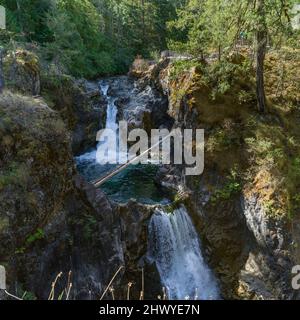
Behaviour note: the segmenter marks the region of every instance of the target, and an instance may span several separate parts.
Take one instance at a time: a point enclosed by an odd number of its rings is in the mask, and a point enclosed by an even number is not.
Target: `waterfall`
[[[104,96],[107,97],[109,88],[109,85],[102,82],[99,83],[100,89],[101,91]]]
[[[118,110],[115,104],[116,100],[116,99],[110,97],[109,99],[108,97],[108,102],[106,114],[106,129],[107,129],[118,130],[117,119]]]
[[[181,206],[170,215],[161,208],[157,208],[149,222],[148,255],[149,260],[156,264],[162,284],[167,290],[169,300],[184,299],[188,296],[191,300],[195,299],[206,300],[219,298],[219,292],[217,282],[212,272],[208,267],[201,251],[201,244],[196,231],[190,218],[184,206]],[[143,203],[162,203],[167,199],[163,199],[161,189],[157,189],[154,183],[154,177],[152,173],[148,175],[146,167],[127,167],[115,180],[109,181],[106,187],[102,186],[103,190],[112,196],[115,201],[120,200],[124,203],[133,197],[138,199]],[[101,142],[99,142],[97,149],[76,158],[77,166],[82,174],[90,181],[100,177],[111,171],[116,166],[111,164],[101,165],[97,161],[97,152]],[[107,103],[106,118],[106,128],[118,131],[117,118],[118,109],[116,105],[116,97],[110,96],[108,81],[99,82],[99,88],[106,99]],[[117,150],[119,156],[119,150]]]
[[[117,108],[115,104],[116,99],[111,97],[108,95],[109,85],[102,81],[99,83],[99,87],[103,95],[108,101],[106,115],[106,128],[109,129],[116,130],[118,129],[117,120],[117,112],[118,112]],[[95,162],[96,164],[97,158],[97,149],[96,149],[77,157],[76,158],[77,163],[91,162]],[[98,148],[99,146],[99,142],[97,147]]]
[[[101,90],[103,95],[107,98],[108,102],[106,116],[106,128],[108,129],[117,130],[118,127],[117,122],[117,116],[118,110],[116,104],[115,106],[116,99],[109,96],[108,95],[109,85],[102,82],[100,82],[100,88]]]
[[[106,129],[110,129],[117,133],[118,129],[117,118],[118,109],[115,103],[117,99],[112,97],[108,95],[109,85],[108,85],[104,83],[100,83],[100,88],[103,94],[106,98],[108,102],[107,106],[106,117]],[[101,143],[103,143],[104,142],[99,142],[97,147],[96,158],[96,162],[101,163],[102,158],[99,158],[98,150],[100,150]],[[116,155],[114,151],[114,146],[109,146],[109,147],[112,151],[111,156],[112,154],[112,161],[116,161],[115,160]],[[117,155],[119,154],[119,150],[117,148]]]
[[[117,114],[118,110],[115,104],[116,99],[110,98],[108,100],[107,112],[106,127],[108,129],[116,130],[118,129],[117,120],[116,122]]]
[[[161,209],[156,209],[149,223],[149,236],[148,253],[149,259],[155,262],[159,272],[162,283],[167,290],[169,299],[174,300],[178,300],[189,298],[189,299],[212,300],[219,298],[218,287],[215,279],[211,271],[205,261],[201,252],[201,248],[200,241],[190,218],[184,206],[182,206],[171,214],[166,213]]]

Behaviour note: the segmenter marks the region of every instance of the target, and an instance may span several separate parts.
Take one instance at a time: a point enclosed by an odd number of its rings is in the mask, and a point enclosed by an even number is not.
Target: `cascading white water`
[[[159,272],[162,283],[167,289],[169,299],[184,299],[188,296],[191,299],[199,299],[203,300],[220,298],[217,283],[211,271],[205,262],[202,254],[200,242],[194,227],[185,207],[181,207],[173,212],[173,214],[168,214],[161,209],[157,209],[155,213],[152,217],[149,224],[149,230],[148,253],[149,259],[155,261]],[[87,176],[91,173],[97,177],[99,177],[112,169],[111,165],[100,165],[97,162],[97,150],[94,150],[77,158],[77,163],[84,167]],[[106,129],[118,130],[117,119],[117,107],[115,104],[116,99],[108,95],[109,87],[105,82],[99,83],[100,89],[107,100],[107,112]],[[147,194],[147,197],[151,198],[151,194]],[[132,184],[137,183],[130,180]],[[133,194],[136,195],[136,188]],[[140,178],[143,179],[141,174]]]
[[[109,88],[109,85],[107,84],[102,83],[104,82],[100,82],[99,84],[102,94],[106,97],[107,97]]]
[[[117,112],[118,112],[117,108],[115,104],[115,99],[108,96],[109,85],[103,82],[100,82],[99,85],[101,91],[103,95],[108,101],[106,115],[106,128],[109,129],[116,130],[118,129],[117,120]],[[91,151],[84,154],[76,158],[77,162],[91,161],[96,162],[97,160],[97,149],[92,151]],[[98,149],[99,145],[99,143],[97,147]]]
[[[149,242],[148,255],[150,260],[155,261],[161,278],[162,283],[167,289],[169,299],[174,300],[186,299],[209,300],[214,300],[219,298],[218,287],[215,279],[211,271],[205,261],[201,252],[200,241],[192,222],[184,206],[182,206],[171,214],[166,213],[161,209],[157,209],[150,220],[149,227]]]
[[[116,119],[118,110],[115,104],[116,99],[110,98],[109,98],[108,102],[107,111],[106,128],[108,129],[117,130],[118,127]]]
[[[101,83],[100,82],[100,87],[103,94],[106,98],[108,102],[107,106],[106,119],[106,127],[104,128],[112,130],[117,133],[118,129],[117,118],[118,111],[117,107],[115,103],[117,99],[112,97],[108,95],[109,85]],[[118,154],[115,154],[115,150],[114,146],[109,146],[110,151],[111,149],[111,154],[112,158],[111,160],[113,163],[116,159],[116,155],[120,154],[118,149],[116,150]],[[101,163],[101,154],[100,152],[100,157],[98,152],[100,149],[101,143],[103,143],[104,142],[99,142],[97,147],[96,158],[96,162]]]
[[[102,92],[102,94],[106,97],[108,101],[106,119],[106,129],[108,129],[117,130],[118,126],[117,125],[117,116],[118,110],[115,104],[116,99],[108,96],[109,85],[104,83],[100,83],[100,88]]]

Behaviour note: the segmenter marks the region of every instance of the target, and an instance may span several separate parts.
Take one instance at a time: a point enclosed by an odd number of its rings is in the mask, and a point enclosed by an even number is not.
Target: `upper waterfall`
[[[118,110],[115,104],[116,100],[116,98],[111,97],[108,95],[108,91],[110,86],[104,82],[100,82],[100,87],[101,91],[104,96],[108,100],[107,109],[106,116],[107,114],[106,121],[106,128],[108,129],[117,130],[118,126],[117,125],[117,116]]]

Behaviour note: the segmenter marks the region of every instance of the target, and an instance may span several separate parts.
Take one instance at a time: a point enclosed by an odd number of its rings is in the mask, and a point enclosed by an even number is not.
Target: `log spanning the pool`
[[[166,139],[170,137],[168,136],[161,141],[160,141],[156,144],[152,146],[144,152],[137,156],[132,159],[125,164],[123,164],[119,166],[103,177],[93,182],[93,183],[95,187],[99,187],[116,175],[125,169],[130,165],[137,162],[138,160],[154,148],[161,143]]]
[[[132,159],[125,164],[123,164],[119,166],[103,177],[97,180],[93,181],[93,183],[95,187],[99,187],[116,175],[125,169],[131,164],[139,160],[142,156],[146,154],[154,148],[158,146],[160,144],[166,139],[170,137],[170,135],[169,135],[166,137],[161,141],[152,146],[144,152],[137,156]]]
[[[146,164],[150,162],[154,164],[170,165],[171,161],[175,165],[186,165],[185,175],[199,175],[203,173],[204,167],[204,129],[198,129],[174,128],[171,132],[167,129],[151,129],[151,135],[150,140],[148,133],[143,129],[133,129],[128,133],[128,126],[126,121],[120,121],[118,126],[112,129],[108,128],[100,130],[97,134],[97,138],[98,144],[96,158],[98,163],[102,165],[110,164],[115,165],[126,165],[136,160],[135,164],[139,163]],[[127,147],[130,142],[130,148]],[[149,143],[151,146],[149,149]]]
[[[186,167],[186,175],[199,175],[203,173],[204,165],[204,130],[196,129],[196,141],[193,141],[193,129],[184,129],[184,134],[182,135],[181,129],[177,128],[170,133],[167,129],[159,130],[151,130],[156,133],[151,138],[151,147],[147,149],[148,145],[148,135],[143,129],[135,129],[135,139],[140,136],[140,141],[129,150],[129,158],[133,157],[128,162],[128,150],[126,145],[126,152],[122,147],[120,150],[119,161],[120,165],[103,177],[93,182],[96,187],[98,187],[126,168],[131,164],[144,163],[171,164],[171,153],[174,153],[174,164],[183,165],[183,157],[187,166],[194,165],[196,167]],[[122,134],[117,140],[115,131],[110,129],[100,130],[97,136],[97,141],[103,142],[98,145],[97,152],[97,159],[100,159],[99,163],[106,164],[116,164],[118,151],[116,141],[122,141]],[[174,138],[173,148],[173,152],[171,152],[171,138]],[[151,150],[151,160],[148,159]],[[122,128],[122,122],[118,125]],[[137,151],[141,153],[136,156]],[[194,148],[196,155],[193,155]],[[124,160],[123,152],[126,155]],[[143,137],[145,141],[141,142]],[[162,150],[159,149],[161,144]],[[127,130],[125,135],[127,138]]]
[[[94,185],[94,186],[98,188],[99,187],[116,175],[129,166],[132,162],[133,161],[131,161],[126,164],[119,166],[115,169],[103,177],[99,179],[92,182]]]

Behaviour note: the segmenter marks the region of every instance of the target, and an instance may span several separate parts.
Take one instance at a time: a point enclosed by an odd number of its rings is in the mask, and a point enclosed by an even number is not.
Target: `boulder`
[[[35,96],[39,95],[41,90],[40,71],[39,59],[34,53],[29,51],[20,49],[9,53],[4,59],[4,68],[5,82],[8,87],[15,89],[25,94]]]

